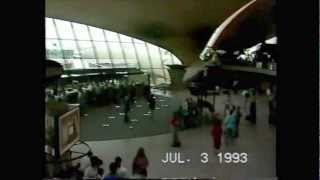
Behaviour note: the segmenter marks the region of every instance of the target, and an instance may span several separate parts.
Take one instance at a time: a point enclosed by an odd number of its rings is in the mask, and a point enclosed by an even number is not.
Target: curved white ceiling
[[[216,28],[229,16],[244,5],[250,0],[160,0],[65,0],[46,0],[46,16],[81,23],[117,32],[152,43],[169,50],[187,65],[199,60],[199,54]]]

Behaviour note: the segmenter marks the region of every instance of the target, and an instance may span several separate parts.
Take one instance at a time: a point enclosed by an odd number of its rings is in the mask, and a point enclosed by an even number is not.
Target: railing
[[[269,62],[271,63],[266,64],[266,68],[265,66],[263,66],[262,62],[253,62],[237,61],[223,61],[223,64],[226,65],[230,65],[246,67],[253,67],[255,68],[268,70],[272,71],[276,71],[277,64],[275,63]]]

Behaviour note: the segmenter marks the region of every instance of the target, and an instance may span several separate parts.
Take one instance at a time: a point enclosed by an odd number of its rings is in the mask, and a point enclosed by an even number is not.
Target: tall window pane
[[[81,40],[90,40],[90,35],[89,37],[88,29],[86,25],[79,24],[77,23],[73,23],[74,32],[75,32],[76,39]]]
[[[96,49],[97,53],[97,58],[100,59],[110,59],[110,57],[107,46],[106,47],[106,42],[93,42],[94,45]]]
[[[147,45],[149,50],[150,56],[154,59],[160,59],[159,48],[156,46],[149,43],[147,43]]]
[[[45,21],[46,25],[45,29],[46,33],[46,38],[57,38],[57,36],[53,22],[54,21],[50,18],[46,18]]]
[[[78,41],[80,52],[81,55],[83,59],[91,59],[95,58],[94,50],[90,41]]]
[[[160,56],[159,49],[158,47],[151,44],[147,43],[147,45],[151,59],[152,64],[152,68],[162,68],[162,64]]]
[[[107,41],[115,42],[119,42],[119,39],[117,33],[116,33],[109,31],[105,31],[107,30],[104,31],[107,39]]]
[[[120,34],[119,33],[120,39],[120,41],[123,42],[132,42],[132,38],[128,36]]]
[[[104,38],[103,30],[95,27],[89,26],[89,29],[91,34],[92,40],[98,41],[102,41],[106,40]]]
[[[123,50],[125,54],[126,58],[131,59],[136,59],[135,51],[134,47],[132,43],[122,43]]]
[[[168,65],[172,64],[172,57],[170,52],[164,49],[160,48],[160,52],[162,57],[163,64],[167,64]]]
[[[57,30],[59,34],[59,37],[62,39],[74,39],[74,38],[70,22],[59,20],[55,20],[56,26],[57,26]]]
[[[61,40],[62,46],[62,51],[65,59],[81,58],[80,57],[80,55],[76,47],[75,41],[71,40]]]
[[[136,45],[137,52],[139,59],[138,59],[142,68],[151,68],[149,61],[147,52],[145,44],[136,44],[135,47]]]
[[[116,42],[108,42],[108,44],[110,48],[113,60],[114,59],[122,59],[125,57],[123,57],[121,48],[120,43]]]

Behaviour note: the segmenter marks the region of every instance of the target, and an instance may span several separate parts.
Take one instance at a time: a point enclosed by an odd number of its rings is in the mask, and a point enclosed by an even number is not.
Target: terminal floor
[[[163,96],[156,96],[156,108],[151,114],[148,105],[145,99],[141,98],[137,99],[136,103],[132,105],[131,110],[129,113],[130,123],[124,123],[124,104],[116,105],[111,105],[102,107],[94,108],[91,107],[87,112],[88,116],[81,118],[80,132],[82,141],[95,141],[117,139],[130,138],[148,136],[169,133],[170,131],[169,123],[168,123],[173,111],[177,109],[180,103],[176,98],[170,98]]]
[[[276,148],[276,128],[268,126],[268,106],[266,97],[257,97],[257,125],[252,125],[244,120],[241,121],[240,128],[240,137],[231,145],[227,147],[223,144],[221,152],[235,152],[248,154],[248,162],[245,164],[233,164],[219,163],[216,155],[213,150],[213,146],[212,139],[210,135],[210,127],[206,126],[199,128],[184,131],[179,134],[182,144],[182,148],[173,148],[170,146],[172,142],[172,133],[136,138],[131,138],[103,141],[87,141],[94,153],[104,160],[103,168],[108,172],[108,165],[113,161],[115,156],[121,156],[123,159],[123,164],[131,173],[132,163],[138,147],[144,147],[145,151],[150,163],[148,168],[149,178],[158,178],[162,177],[177,178],[204,178],[215,177],[220,180],[245,180],[262,179],[266,180],[275,178]],[[188,164],[164,164],[160,161],[164,156],[166,152],[181,152],[183,158],[187,158],[191,160]],[[221,96],[216,97],[216,108],[218,112],[222,112],[223,108],[223,103],[227,97]],[[200,162],[200,155],[203,151],[209,154],[209,162],[205,164]],[[243,98],[239,96],[233,96],[232,101],[236,104],[242,105]],[[180,101],[185,98],[187,93],[182,92],[173,95]],[[77,150],[81,150],[80,145]]]

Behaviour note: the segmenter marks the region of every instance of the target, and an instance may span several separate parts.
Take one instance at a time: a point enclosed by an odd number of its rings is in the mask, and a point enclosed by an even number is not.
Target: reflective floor
[[[88,112],[88,116],[83,117],[81,120],[81,139],[85,141],[95,141],[106,140],[119,139],[148,136],[162,134],[170,132],[170,128],[168,122],[172,114],[178,107],[180,103],[176,98],[170,98],[163,96],[156,96],[156,106],[155,110],[151,113],[148,104],[144,98],[142,97],[136,100],[136,103],[131,105],[131,111],[128,113],[130,118],[129,124],[124,122],[124,104],[117,105],[113,105],[95,108],[91,108]]]

